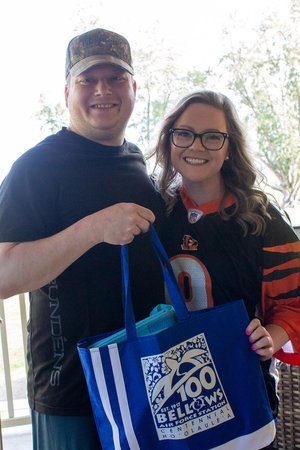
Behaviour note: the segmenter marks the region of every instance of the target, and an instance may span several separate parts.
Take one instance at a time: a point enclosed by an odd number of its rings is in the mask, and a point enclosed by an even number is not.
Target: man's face
[[[65,96],[66,104],[69,110],[70,118],[70,129],[76,133],[94,141],[106,145],[120,146],[124,140],[125,129],[134,107],[136,91],[136,84],[131,75],[123,69],[109,64],[95,66],[74,78],[71,76],[65,89]]]

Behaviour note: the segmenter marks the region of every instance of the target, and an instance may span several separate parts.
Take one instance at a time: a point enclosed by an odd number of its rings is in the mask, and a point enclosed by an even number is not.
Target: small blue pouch
[[[163,304],[159,304],[153,309],[148,317],[136,323],[137,337],[145,336],[154,334],[166,329],[178,322],[178,320],[174,309],[172,305]],[[89,348],[100,348],[113,343],[118,343],[126,340],[126,331],[127,330],[123,329],[103,339],[98,340],[90,345],[89,344]]]

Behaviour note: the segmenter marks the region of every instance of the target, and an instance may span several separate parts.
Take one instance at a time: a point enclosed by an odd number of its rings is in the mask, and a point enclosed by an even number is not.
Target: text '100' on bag
[[[200,311],[188,312],[179,290],[168,258],[152,226],[150,231],[153,247],[160,261],[169,295],[177,316],[167,329],[145,336],[137,336],[131,299],[128,271],[127,246],[121,247],[125,328],[123,339],[110,337],[112,343],[108,344],[106,335],[102,345],[101,336],[88,338],[78,343],[78,349],[87,382],[96,424],[103,449],[140,450],[182,450],[186,449],[201,450],[215,449],[230,450],[258,450],[270,444],[275,436],[275,427],[258,358],[251,349],[245,332],[249,319],[242,300]]]

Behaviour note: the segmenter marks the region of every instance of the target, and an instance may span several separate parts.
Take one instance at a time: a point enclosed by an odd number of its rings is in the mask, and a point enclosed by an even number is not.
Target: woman
[[[161,167],[159,174],[155,171],[159,190],[166,203],[168,216],[163,241],[189,310],[210,307],[243,298],[250,318],[250,323],[245,331],[249,338],[253,350],[258,354],[262,364],[273,414],[277,415],[278,402],[275,384],[276,369],[273,355],[288,362],[300,364],[300,241],[284,216],[255,184],[257,175],[247,150],[246,138],[232,102],[224,95],[210,91],[201,91],[185,96],[164,120],[155,149],[156,161],[155,169]],[[281,348],[289,341],[291,353],[285,353]]]

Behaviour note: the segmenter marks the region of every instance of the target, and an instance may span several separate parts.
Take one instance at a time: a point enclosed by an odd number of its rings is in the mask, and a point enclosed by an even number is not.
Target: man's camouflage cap
[[[73,38],[68,45],[66,59],[66,79],[70,73],[74,78],[93,66],[101,64],[112,64],[121,67],[133,75],[134,73],[132,66],[132,62],[130,46],[127,40],[122,36],[114,32],[99,28],[87,32]]]

